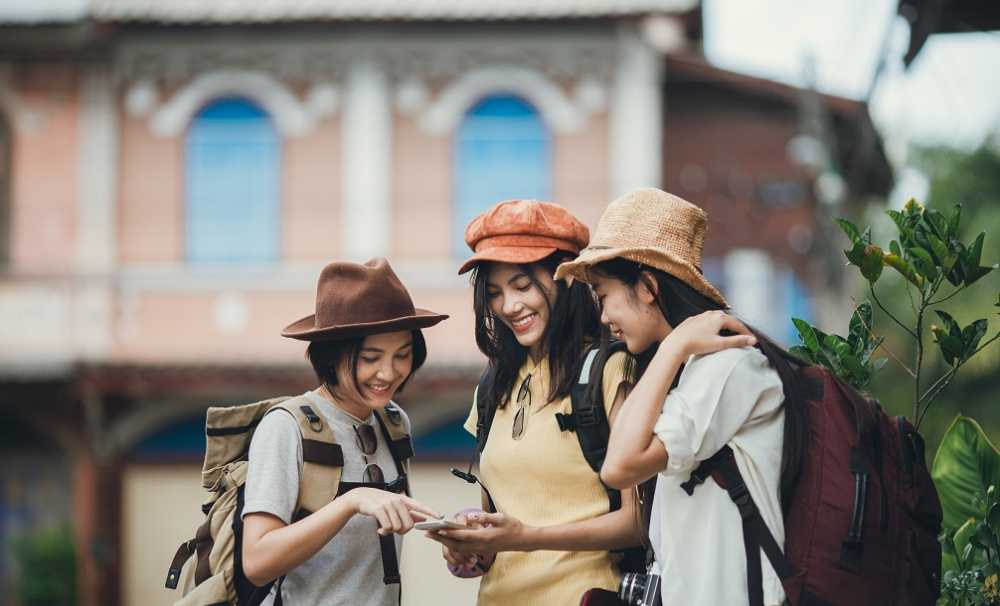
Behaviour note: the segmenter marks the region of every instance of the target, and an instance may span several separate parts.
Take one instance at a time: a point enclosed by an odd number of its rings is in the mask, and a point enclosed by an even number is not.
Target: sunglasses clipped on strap
[[[385,475],[381,467],[375,463],[367,463],[363,473],[363,483],[384,486],[386,490],[396,493],[401,493],[405,491],[406,483],[406,475],[401,475],[391,482],[385,483]],[[375,455],[378,447],[378,442],[374,427],[368,424],[354,425],[356,447],[367,457]]]

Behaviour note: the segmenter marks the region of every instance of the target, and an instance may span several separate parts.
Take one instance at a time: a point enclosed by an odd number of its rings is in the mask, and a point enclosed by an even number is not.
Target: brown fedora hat
[[[282,331],[282,336],[309,341],[336,340],[381,333],[430,327],[449,317],[423,309],[415,308],[408,292],[390,266],[387,260],[379,257],[362,264],[347,262],[332,262],[321,271],[317,289],[315,313],[293,323]]]
[[[463,274],[481,262],[494,261],[513,263],[530,263],[541,260],[557,250],[577,254],[589,241],[589,231],[586,226],[562,206],[549,202],[527,199],[501,201],[472,220],[465,230],[465,240],[474,254],[462,264],[458,273]]]
[[[663,271],[681,280],[702,294],[729,308],[724,296],[703,276],[700,265],[707,220],[707,215],[701,208],[677,196],[655,188],[645,188],[630,192],[610,203],[601,217],[590,245],[581,251],[576,260],[560,264],[555,273],[556,279],[575,278],[589,283],[588,271],[595,265],[614,258],[625,258]]]

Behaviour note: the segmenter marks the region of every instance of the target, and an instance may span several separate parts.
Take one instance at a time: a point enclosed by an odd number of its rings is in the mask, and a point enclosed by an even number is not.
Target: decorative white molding
[[[149,79],[142,79],[133,83],[126,92],[125,97],[125,108],[129,115],[133,117],[146,117],[154,110],[159,102],[159,92],[154,82]]]
[[[389,79],[383,65],[372,59],[359,59],[351,68],[347,76],[342,124],[342,194],[341,221],[342,255],[350,260],[364,261],[372,257],[384,255],[389,251],[391,239],[392,169],[392,138],[393,120]]]
[[[311,114],[317,121],[333,115],[338,111],[340,100],[338,90],[332,83],[326,82],[320,82],[313,85],[307,93],[305,104]]]
[[[574,133],[584,126],[589,113],[588,109],[572,99],[554,82],[538,71],[514,65],[497,65],[470,70],[446,86],[434,101],[423,112],[420,118],[420,125],[428,134],[443,135],[454,131],[472,105],[481,98],[495,93],[510,93],[523,97],[537,108],[548,126],[557,133]]]
[[[331,85],[325,85],[319,89],[312,91],[311,102],[302,103],[287,86],[264,72],[241,70],[219,70],[200,75],[179,90],[151,115],[150,128],[156,134],[162,136],[177,136],[183,131],[203,105],[215,98],[227,95],[237,95],[244,96],[261,105],[272,117],[278,130],[282,135],[292,137],[307,134],[319,118],[329,114],[336,108],[336,94]]]
[[[396,108],[400,113],[408,116],[412,116],[417,114],[425,109],[430,98],[430,94],[426,85],[420,79],[412,77],[406,77],[397,85],[395,102]]]
[[[77,271],[87,274],[105,274],[113,269],[117,253],[116,210],[119,155],[118,138],[118,123],[113,84],[109,70],[99,67],[91,67],[83,71],[80,87],[80,132],[78,158],[80,172],[76,256]]]
[[[632,26],[622,26],[618,33],[618,62],[610,105],[610,153],[611,197],[615,198],[635,188],[660,186],[662,177],[662,111],[661,62],[657,53]]]
[[[44,125],[44,116],[42,112],[31,108],[19,99],[10,82],[10,66],[0,66],[0,112],[7,121],[12,133],[27,135],[37,131]]]

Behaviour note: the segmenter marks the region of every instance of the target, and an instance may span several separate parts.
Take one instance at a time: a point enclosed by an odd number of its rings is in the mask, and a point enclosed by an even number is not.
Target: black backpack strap
[[[728,494],[739,510],[742,520],[743,535],[747,567],[748,594],[750,606],[763,606],[762,570],[759,551],[763,550],[779,578],[784,581],[791,577],[793,572],[779,545],[764,521],[744,481],[731,448],[727,445],[709,459],[702,462],[692,475],[692,479],[681,486],[689,495],[693,494],[695,488],[710,475]],[[692,482],[696,475],[700,479]]]
[[[597,345],[587,350],[581,365],[577,381],[570,390],[572,412],[568,414],[556,413],[556,419],[561,431],[574,431],[577,436],[583,456],[593,471],[599,474],[605,458],[610,434],[610,427],[603,399],[602,383],[604,367],[607,361],[613,354],[624,350],[625,344],[619,341],[612,341],[604,352]],[[605,487],[608,493],[611,512],[621,508],[621,494],[618,490]]]
[[[408,497],[411,493],[408,480],[407,465],[409,460],[414,454],[411,436],[398,432],[399,437],[394,438],[381,414],[375,414],[377,423],[387,443],[396,468],[398,477],[403,483],[403,490]],[[390,403],[386,408],[386,414],[391,416],[390,406],[396,406]],[[391,423],[393,417],[388,416]],[[397,409],[395,413],[400,414]]]
[[[497,409],[489,404],[492,399],[488,394],[492,388],[493,376],[492,367],[488,367],[481,375],[474,394],[475,405],[477,413],[476,434],[476,447],[471,456],[467,471],[462,471],[456,468],[451,468],[451,473],[471,484],[479,483],[487,498],[489,511],[495,513],[497,509],[489,492],[472,471],[485,447]]]

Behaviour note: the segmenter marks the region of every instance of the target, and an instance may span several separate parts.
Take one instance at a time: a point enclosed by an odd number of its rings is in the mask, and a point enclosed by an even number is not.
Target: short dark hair
[[[357,382],[357,372],[359,356],[365,337],[361,336],[349,339],[311,342],[306,351],[306,357],[312,366],[318,380],[329,388],[338,385],[337,368],[346,355],[354,384],[350,387],[357,392],[361,390]],[[412,332],[412,365],[410,373],[400,386],[396,393],[401,392],[409,381],[426,360],[427,352],[426,343],[421,330],[415,328]]]

